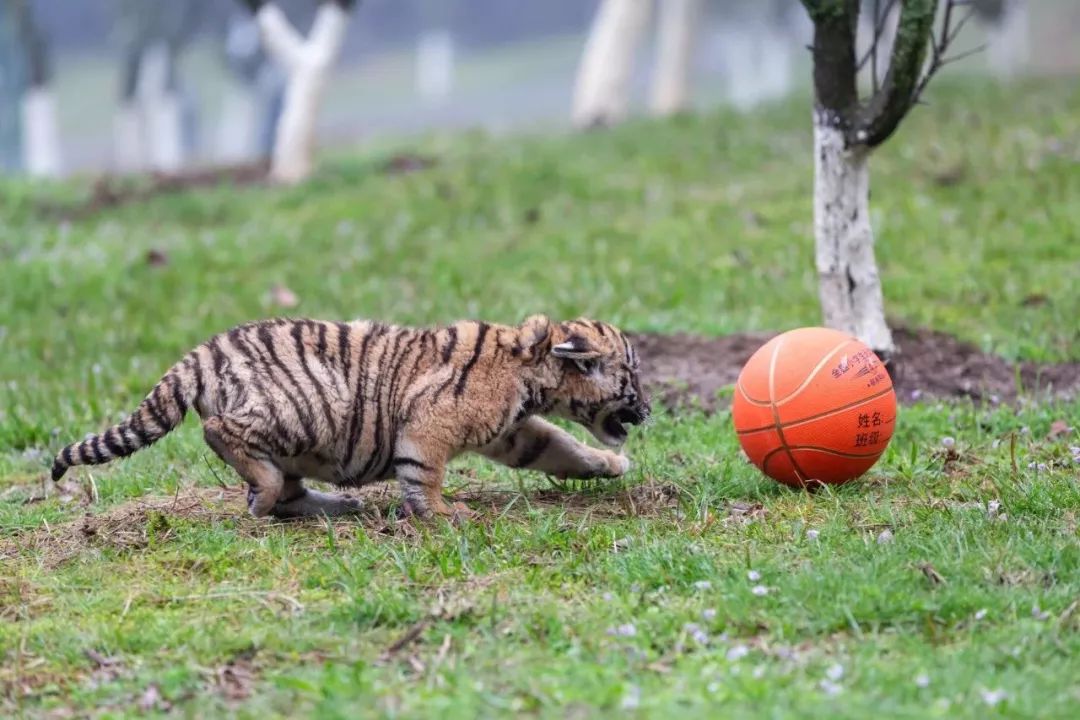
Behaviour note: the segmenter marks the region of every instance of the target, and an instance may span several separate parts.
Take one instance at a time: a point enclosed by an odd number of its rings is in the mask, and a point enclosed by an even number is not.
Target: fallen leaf
[[[295,308],[299,303],[299,299],[296,294],[284,285],[279,284],[272,287],[270,292],[270,296],[273,303],[284,308]]]
[[[385,162],[382,169],[386,174],[404,174],[426,169],[432,167],[436,162],[435,158],[409,153],[402,153],[395,155]]]
[[[99,652],[93,649],[88,649],[83,652],[98,668],[112,667],[120,664],[120,660],[116,658],[104,656]]]
[[[169,257],[164,251],[157,249],[150,249],[146,255],[146,263],[152,267],[162,267],[169,264]]]
[[[166,711],[171,708],[171,704],[163,698],[157,685],[152,683],[146,689],[138,701],[138,706],[141,711],[148,712],[156,709]]]
[[[919,568],[930,583],[933,586],[944,584],[948,581],[929,563],[924,563],[919,566]]]
[[[245,699],[251,695],[254,676],[250,664],[242,660],[229,662],[217,670],[217,685],[221,694],[229,700],[240,700]]]
[[[383,660],[389,659],[419,638],[427,627],[429,623],[427,619],[423,619],[414,624],[405,634],[389,646],[384,652],[382,656]]]
[[[1045,294],[1039,293],[1033,293],[1024,297],[1021,301],[1021,305],[1024,307],[1035,307],[1044,305],[1049,302],[1049,298]]]
[[[1069,433],[1072,429],[1065,420],[1056,420],[1052,422],[1047,438],[1052,440]]]

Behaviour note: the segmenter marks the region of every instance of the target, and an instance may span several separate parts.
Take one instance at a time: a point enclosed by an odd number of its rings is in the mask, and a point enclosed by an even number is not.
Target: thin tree
[[[858,336],[890,363],[896,350],[885,316],[882,288],[874,251],[874,239],[869,212],[870,180],[868,162],[871,152],[893,134],[910,110],[918,103],[931,78],[944,66],[962,56],[947,58],[945,54],[971,15],[968,0],[946,0],[939,14],[939,0],[871,0],[874,33],[866,52],[857,52],[856,37],[860,8],[860,0],[801,0],[815,26],[812,49],[815,104],[813,116],[815,173],[814,222],[819,291],[825,324]],[[887,17],[898,4],[899,16],[888,58],[880,57]],[[868,68],[869,94],[860,97],[858,75],[862,68]]]
[[[20,30],[27,57],[27,85],[22,99],[23,143],[23,165],[28,175],[40,177],[58,177],[62,171],[61,153],[55,96],[52,90],[53,71],[50,49],[40,26],[33,14],[29,0],[16,0],[15,5],[20,16]]]
[[[270,174],[274,180],[285,183],[299,182],[309,176],[312,170],[315,144],[315,122],[328,75],[339,54],[347,26],[350,11],[356,0],[321,0],[308,36],[305,40],[296,30],[276,3],[271,0],[241,0],[255,16],[266,49],[288,76],[283,109],[277,126]]]

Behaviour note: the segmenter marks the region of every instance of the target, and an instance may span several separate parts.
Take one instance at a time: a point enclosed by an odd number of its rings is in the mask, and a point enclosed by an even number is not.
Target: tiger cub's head
[[[520,327],[521,343],[526,359],[555,384],[545,392],[549,413],[577,422],[586,428],[601,442],[610,446],[621,446],[628,436],[626,425],[637,425],[648,419],[651,413],[649,400],[640,383],[638,356],[631,342],[618,328],[608,324],[584,318],[568,322],[555,323],[542,316],[529,317]]]

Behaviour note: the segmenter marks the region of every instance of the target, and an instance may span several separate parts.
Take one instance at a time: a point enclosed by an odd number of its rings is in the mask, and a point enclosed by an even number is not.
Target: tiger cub
[[[71,466],[104,463],[148,446],[179,425],[189,407],[201,417],[206,443],[246,481],[248,509],[253,516],[291,517],[346,514],[360,509],[356,500],[309,490],[301,480],[311,478],[342,486],[356,486],[397,477],[406,510],[420,516],[471,514],[460,502],[451,507],[441,495],[446,466],[456,455],[469,450],[511,467],[533,469],[562,478],[617,477],[628,470],[629,460],[613,451],[590,447],[540,416],[556,416],[580,423],[607,447],[620,448],[628,435],[625,425],[642,423],[650,416],[650,405],[638,379],[638,355],[624,334],[612,325],[585,319],[558,323],[536,314],[515,327],[468,321],[439,328],[406,328],[366,320],[347,323],[277,319],[241,325],[195,348],[167,372],[130,417],[101,433],[64,448],[55,459],[51,478],[58,481]]]

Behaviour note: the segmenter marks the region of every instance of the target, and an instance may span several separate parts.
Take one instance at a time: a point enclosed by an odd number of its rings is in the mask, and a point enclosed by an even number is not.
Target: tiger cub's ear
[[[527,362],[535,362],[545,354],[551,343],[551,323],[547,315],[531,315],[521,323],[518,328],[519,333],[518,342],[514,350],[514,354],[518,355]]]
[[[603,352],[599,349],[587,338],[577,334],[572,334],[565,341],[552,347],[552,354],[557,357],[574,360],[590,360],[598,358],[602,356]]]

